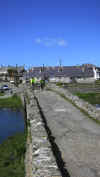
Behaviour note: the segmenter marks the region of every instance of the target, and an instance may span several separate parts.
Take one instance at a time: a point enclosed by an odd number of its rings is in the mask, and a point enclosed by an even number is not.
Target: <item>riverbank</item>
[[[15,135],[10,137],[1,144],[0,145],[0,176],[5,177],[12,177],[10,176],[16,177],[20,176],[21,177],[25,177],[25,158],[26,144],[27,134],[26,127],[24,133],[18,133]],[[23,99],[22,101],[21,97],[16,94],[13,95],[13,96],[6,98],[1,98],[0,101],[0,108],[10,108],[12,110],[24,110]]]
[[[0,96],[5,96],[3,95],[5,94],[0,92]]]
[[[25,175],[25,166],[24,162],[26,147],[26,137],[24,133],[19,133],[21,134],[15,134],[17,135],[8,138],[8,140],[7,140],[1,144],[0,145],[0,175],[3,177],[12,177],[10,176],[19,177],[17,176],[24,177]]]
[[[13,96],[6,98],[0,98],[0,108],[5,108],[18,109],[23,109],[23,105],[20,97],[18,96],[16,95],[18,94],[14,94]]]

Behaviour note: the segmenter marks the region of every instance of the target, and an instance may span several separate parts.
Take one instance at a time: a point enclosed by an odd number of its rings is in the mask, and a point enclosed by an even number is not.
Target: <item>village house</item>
[[[27,72],[24,76],[24,79],[28,79],[32,77],[36,77],[40,79],[42,78],[46,78],[49,79],[50,82],[57,82],[68,83],[72,82],[85,83],[91,83],[96,81],[94,80],[99,80],[100,78],[100,68],[95,66],[91,64],[84,64],[80,66],[63,66],[47,67],[33,67],[29,70]]]
[[[100,67],[95,67],[94,65],[93,69],[94,75],[94,79],[96,80],[100,80]]]
[[[19,66],[17,67],[13,66],[9,66],[5,67],[6,66],[1,66],[0,69],[0,81],[15,81],[15,79],[17,76],[20,81],[23,80],[23,74],[25,70],[23,66]],[[14,73],[14,71],[15,70],[18,72]],[[11,71],[13,72],[9,72],[9,70]]]
[[[5,81],[7,77],[8,72],[7,71],[7,67],[1,66],[0,69],[0,81]]]

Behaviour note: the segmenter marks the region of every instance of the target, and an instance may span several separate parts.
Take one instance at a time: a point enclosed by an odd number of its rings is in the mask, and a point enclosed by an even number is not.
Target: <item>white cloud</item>
[[[39,38],[35,39],[35,41],[38,45],[39,44],[41,43],[41,40],[42,39]]]
[[[42,38],[44,39],[37,38],[36,40],[35,38],[35,43],[44,45],[44,46],[49,47],[56,46],[65,47],[69,46],[67,44],[67,41],[63,39],[59,39],[49,38]]]
[[[62,46],[66,47],[67,45],[67,41],[63,40],[59,40],[61,41],[58,41],[58,45],[61,46]]]

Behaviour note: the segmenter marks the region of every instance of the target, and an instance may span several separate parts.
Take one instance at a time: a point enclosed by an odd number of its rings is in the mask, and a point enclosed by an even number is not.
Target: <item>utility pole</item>
[[[15,76],[15,83],[17,87],[19,83],[19,79],[18,70],[18,65],[16,63],[15,74],[14,72]]]
[[[60,58],[59,61],[59,65],[61,69],[62,63],[61,59]]]
[[[43,72],[44,70],[44,63],[43,65]]]
[[[59,59],[59,70],[62,71],[62,61],[63,60]]]

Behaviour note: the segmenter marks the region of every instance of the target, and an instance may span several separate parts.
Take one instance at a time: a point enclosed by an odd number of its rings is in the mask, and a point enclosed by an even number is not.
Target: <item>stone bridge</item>
[[[87,103],[82,102],[82,100],[78,100],[74,98],[66,90],[66,94],[63,89],[55,88],[55,92],[49,90],[39,91],[41,90],[34,91],[27,87],[26,86],[23,93],[26,99],[26,103],[27,117],[28,122],[29,138],[27,144],[27,150],[25,162],[26,166],[26,177],[100,177],[100,127],[99,122],[94,121],[95,119],[98,120],[100,119],[100,111],[96,111],[92,106]],[[90,117],[84,113],[81,109],[78,109],[78,106],[86,110],[90,113]],[[62,96],[58,93],[63,93],[63,98]],[[66,97],[64,100],[64,93]],[[75,104],[72,103],[73,99]],[[69,102],[69,96],[71,100]],[[79,103],[79,105],[74,106]]]

